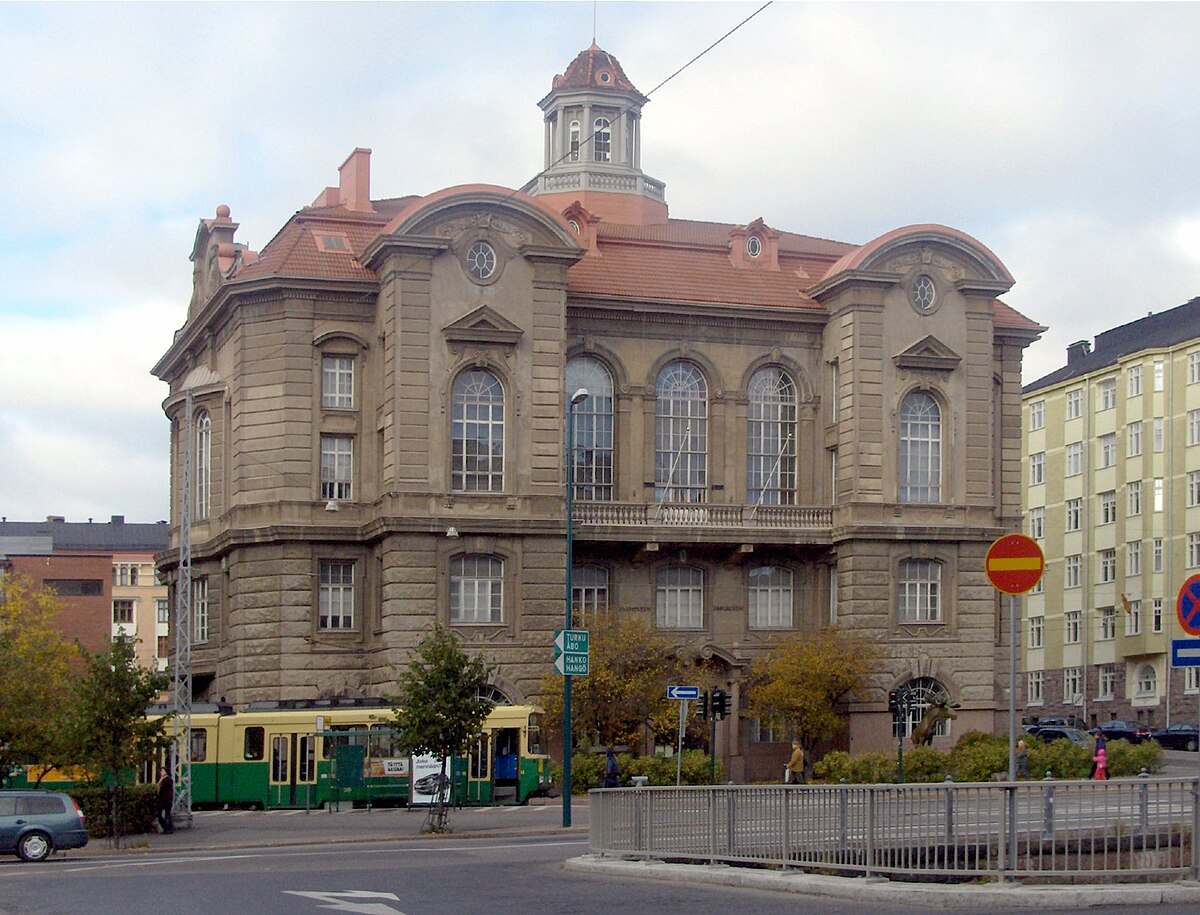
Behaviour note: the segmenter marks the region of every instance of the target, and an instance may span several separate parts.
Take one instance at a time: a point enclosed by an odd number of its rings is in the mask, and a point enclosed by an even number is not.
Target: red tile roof
[[[552,90],[589,89],[618,89],[640,94],[626,75],[618,60],[593,42],[589,48],[581,52],[571,63],[563,74],[556,75],[552,82]],[[604,81],[604,75],[608,75],[608,81]]]

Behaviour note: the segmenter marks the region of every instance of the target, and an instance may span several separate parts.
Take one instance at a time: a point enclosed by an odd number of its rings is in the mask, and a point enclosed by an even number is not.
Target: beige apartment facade
[[[1183,581],[1200,571],[1200,298],[1124,325],[1070,346],[1066,366],[1025,387],[1023,398],[1026,532],[1043,544],[1047,570],[1041,585],[1023,600],[1024,711],[1030,719],[1074,715],[1090,727],[1117,718],[1156,727],[1194,718],[1200,679],[1196,668],[1172,670],[1170,640],[1187,636],[1176,620],[1176,599]]]
[[[494,692],[507,701],[535,701],[551,667],[553,630],[564,626],[567,416],[573,421],[575,624],[595,628],[616,614],[634,614],[671,633],[681,654],[704,664],[733,692],[734,710],[717,741],[734,778],[775,775],[780,748],[769,724],[741,719],[741,688],[752,664],[782,635],[837,624],[880,639],[886,654],[868,690],[854,700],[844,743],[857,751],[892,745],[886,691],[908,684],[922,698],[944,692],[961,705],[955,728],[992,730],[1008,700],[1002,608],[982,571],[988,544],[1019,526],[1021,352],[1043,329],[997,300],[1014,282],[1001,262],[977,240],[947,226],[911,225],[857,246],[774,229],[759,218],[725,225],[668,218],[664,184],[640,171],[642,98],[613,57],[595,46],[578,55],[543,101],[547,167],[522,190],[468,184],[421,197],[371,199],[369,150],[355,150],[312,206],[301,209],[260,253],[238,244],[228,206],[200,224],[193,253],[195,288],[186,323],[154,372],[170,385],[173,506],[181,499],[184,457],[189,459],[196,697],[233,701],[383,694],[419,636],[438,620],[496,665]],[[159,565],[170,580],[178,574],[174,550]]]

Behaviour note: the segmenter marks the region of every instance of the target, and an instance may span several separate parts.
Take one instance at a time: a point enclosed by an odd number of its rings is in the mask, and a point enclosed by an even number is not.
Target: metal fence
[[[893,876],[901,879],[986,877],[1034,882],[1109,881],[1115,878],[1197,878],[1200,868],[1192,838],[1198,830],[1197,779],[1143,778],[1103,781],[1055,781],[973,784],[745,786],[609,789],[589,792],[590,851],[603,856],[796,868],[833,874]]]

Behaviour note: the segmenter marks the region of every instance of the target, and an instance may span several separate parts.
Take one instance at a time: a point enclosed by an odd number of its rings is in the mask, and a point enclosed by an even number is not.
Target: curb
[[[785,873],[719,865],[694,865],[613,859],[595,855],[587,855],[565,861],[563,867],[569,871],[596,876],[650,879],[672,882],[728,886],[789,893],[871,904],[904,904],[914,908],[975,909],[988,906],[1041,910],[1109,905],[1145,906],[1163,904],[1200,904],[1200,883],[1184,881],[1167,884],[1088,886],[959,885],[938,887],[892,881],[885,878],[835,877],[794,872]]]

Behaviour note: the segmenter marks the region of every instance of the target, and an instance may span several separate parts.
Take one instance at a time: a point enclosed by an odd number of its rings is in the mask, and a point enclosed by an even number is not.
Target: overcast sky
[[[372,147],[372,196],[421,194],[472,181],[519,187],[543,166],[541,97],[593,35],[593,4],[4,4],[0,4],[0,279],[0,516],[27,521],[58,513],[72,521],[168,519],[166,386],[148,373],[184,320],[192,275],[188,258],[198,221],[224,202],[241,226],[237,240],[261,250],[290,215],[337,181],[337,167],[355,146]],[[1017,280],[1005,301],[1051,329],[1026,354],[1026,383],[1063,365],[1067,343],[1200,296],[1200,3],[781,4],[775,3],[656,93],[643,111],[643,169],[665,183],[672,216],[743,224],[761,216],[772,227],[861,244],[895,227],[929,221],[961,228],[995,251]],[[758,4],[599,3],[595,37],[645,93],[758,8]]]

